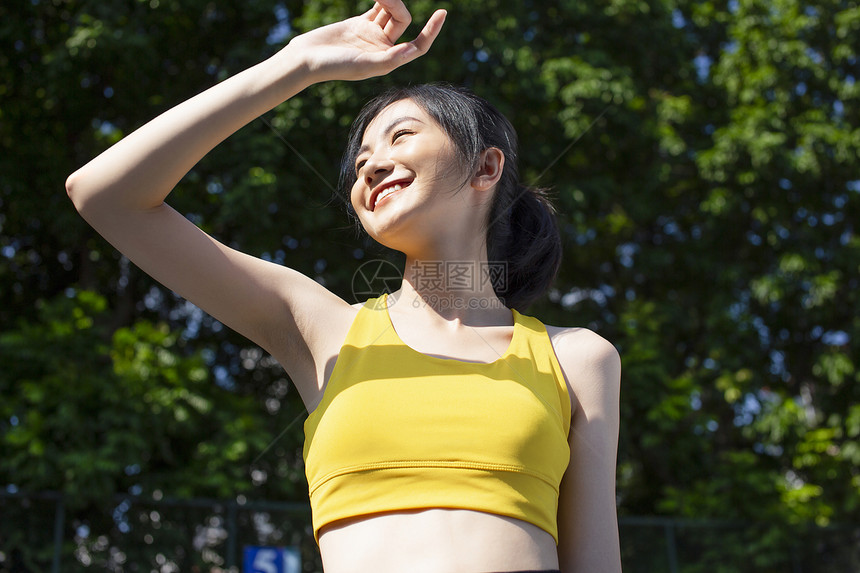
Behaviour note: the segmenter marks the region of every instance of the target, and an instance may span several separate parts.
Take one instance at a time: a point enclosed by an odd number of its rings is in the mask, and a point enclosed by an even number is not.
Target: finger
[[[393,19],[400,21],[411,22],[411,16],[408,10],[402,0],[377,0],[377,4],[381,5],[384,10],[390,14]]]
[[[391,47],[383,53],[380,53],[377,58],[380,64],[384,64],[390,71],[412,61],[427,52],[441,30],[447,14],[445,10],[437,10],[431,17],[419,35],[414,41],[401,43]]]
[[[409,24],[398,21],[391,18],[383,30],[392,43],[395,43],[406,30]]]
[[[388,25],[391,20],[391,16],[388,12],[381,8],[379,12],[374,19],[374,23],[384,29]]]
[[[378,2],[375,2],[372,8],[362,15],[370,20],[374,21],[377,16],[382,10],[382,8]]]
[[[396,42],[412,21],[411,15],[401,0],[377,0],[389,18],[383,27],[383,31],[392,43]]]
[[[424,54],[428,51],[439,34],[445,21],[447,14],[447,10],[441,9],[435,12],[429,19],[420,33],[412,42],[408,43],[414,47],[416,52],[412,59]]]

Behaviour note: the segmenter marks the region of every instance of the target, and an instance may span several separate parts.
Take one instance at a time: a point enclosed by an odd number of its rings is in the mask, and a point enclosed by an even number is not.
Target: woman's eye
[[[356,164],[355,170],[356,174],[357,175],[365,164],[366,164],[366,160],[362,160]]]
[[[395,132],[393,136],[392,137],[392,142],[396,141],[398,138],[404,135],[412,134],[413,132],[409,130],[400,130],[396,132]]]

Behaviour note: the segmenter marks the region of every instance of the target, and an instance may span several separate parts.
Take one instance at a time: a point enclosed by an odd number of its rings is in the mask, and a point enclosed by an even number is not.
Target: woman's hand
[[[446,16],[445,10],[437,10],[430,18],[418,36],[411,42],[395,44],[411,22],[412,17],[401,0],[378,0],[370,10],[364,14],[305,33],[293,39],[289,44],[290,51],[300,55],[315,82],[331,80],[359,80],[386,74],[426,53],[439,33]]]

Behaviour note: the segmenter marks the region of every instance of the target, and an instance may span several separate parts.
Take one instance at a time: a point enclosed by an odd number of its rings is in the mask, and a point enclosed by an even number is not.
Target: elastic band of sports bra
[[[371,464],[365,464],[341,468],[328,474],[311,486],[310,491],[311,495],[317,489],[330,480],[343,475],[354,473],[369,472],[388,469],[409,468],[469,469],[481,471],[496,472],[508,472],[528,475],[539,479],[554,487],[554,481],[541,473],[525,467],[505,464],[470,462],[465,462],[430,460],[405,460],[401,461],[375,462]]]

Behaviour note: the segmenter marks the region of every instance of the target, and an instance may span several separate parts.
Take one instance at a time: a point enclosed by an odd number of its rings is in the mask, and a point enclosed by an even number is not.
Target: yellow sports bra
[[[387,296],[369,300],[358,312],[341,349],[319,405],[306,420],[304,453],[315,537],[323,526],[341,519],[392,511],[437,508],[469,509],[522,519],[551,533],[558,544],[557,517],[559,486],[570,456],[567,440],[571,416],[570,401],[564,378],[543,323],[513,310],[515,325],[509,349],[493,363],[474,363],[425,355],[406,345],[395,332],[387,308]]]

